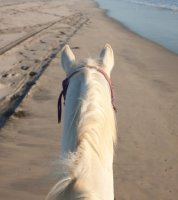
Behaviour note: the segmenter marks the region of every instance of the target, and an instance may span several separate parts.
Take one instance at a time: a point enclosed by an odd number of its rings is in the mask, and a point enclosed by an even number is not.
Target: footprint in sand
[[[76,46],[77,47],[73,47],[70,49],[80,49],[80,47]]]
[[[42,43],[47,43],[45,41],[41,40],[39,41]]]
[[[12,78],[19,77],[21,74],[13,72],[12,74],[11,72],[8,76],[8,78]]]
[[[66,33],[62,31],[60,31],[61,36],[62,35],[65,35]]]
[[[20,69],[24,70],[28,70],[30,66],[24,66],[26,65],[20,67],[22,68]]]
[[[35,59],[34,62],[36,63],[40,63],[40,60],[39,59]]]
[[[2,78],[6,78],[8,75],[8,73],[6,73],[2,75]]]
[[[23,110],[19,110],[15,112],[14,115],[15,117],[20,118],[21,118],[25,117],[29,114]]]
[[[14,78],[20,76],[20,74],[15,72],[10,72],[12,73],[6,73],[2,75],[2,78],[5,79],[7,78],[8,79]]]
[[[36,75],[37,73],[33,71],[32,70],[29,74],[31,77]]]

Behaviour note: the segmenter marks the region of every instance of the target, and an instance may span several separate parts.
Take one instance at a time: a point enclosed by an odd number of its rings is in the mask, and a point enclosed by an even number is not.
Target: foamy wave
[[[167,4],[164,2],[156,2],[158,3],[152,2],[143,1],[135,0],[126,0],[126,1],[137,4],[148,6],[150,6],[162,9],[166,9],[174,11],[178,11],[178,2],[173,3],[171,4]]]

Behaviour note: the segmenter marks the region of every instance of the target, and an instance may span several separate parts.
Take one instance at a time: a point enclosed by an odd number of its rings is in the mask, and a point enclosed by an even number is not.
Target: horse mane
[[[64,158],[60,160],[60,176],[59,181],[52,189],[48,195],[46,199],[49,200],[59,200],[64,199],[64,194],[67,194],[71,187],[79,177],[86,176],[88,169],[88,162],[89,151],[94,151],[101,163],[104,162],[104,158],[108,151],[113,151],[114,145],[116,142],[116,131],[115,114],[111,102],[110,93],[110,89],[106,80],[100,75],[98,82],[98,72],[93,69],[85,72],[86,82],[81,91],[77,106],[76,106],[73,118],[68,126],[69,126],[71,130],[77,130],[75,131],[71,131],[71,135],[77,133],[76,148],[74,152],[71,152],[63,156]],[[99,200],[100,198],[95,195],[88,187],[88,191],[86,191],[81,195],[77,196],[72,199],[86,199]],[[98,67],[98,61],[90,59],[87,59],[82,65]],[[66,121],[64,116],[64,122]],[[77,121],[77,123],[72,123]]]
[[[81,102],[80,115],[78,123],[77,132],[79,133],[78,138],[78,143],[80,144],[84,141],[90,144],[92,148],[97,154],[99,159],[102,161],[105,152],[108,148],[113,149],[113,144],[117,143],[116,142],[116,131],[115,114],[111,103],[110,96],[110,89],[108,83],[104,78],[102,83],[98,80],[98,76],[97,78],[98,72],[93,69],[88,78],[86,86],[86,91]],[[85,64],[85,65],[94,67],[98,66],[98,62],[92,59],[88,59]],[[106,90],[109,93],[106,96]]]

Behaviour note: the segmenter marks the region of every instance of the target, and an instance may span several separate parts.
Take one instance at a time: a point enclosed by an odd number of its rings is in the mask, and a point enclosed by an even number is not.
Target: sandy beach
[[[68,43],[75,53],[78,61],[89,57],[97,58],[100,50],[106,43],[110,43],[113,48],[115,57],[115,66],[111,77],[113,82],[117,109],[118,143],[115,151],[114,168],[115,200],[176,200],[178,195],[178,103],[178,56],[159,46],[129,31],[120,24],[106,16],[105,12],[98,8],[95,2],[88,0],[73,0],[69,1],[55,0],[48,1],[44,0],[29,1],[21,0],[9,1],[0,1],[0,115],[0,160],[0,199],[5,200],[32,200],[40,200],[44,199],[49,190],[57,181],[57,171],[54,165],[59,156],[61,129],[61,125],[57,124],[57,99],[61,89],[61,81],[65,78],[60,62],[60,53],[63,46]]]

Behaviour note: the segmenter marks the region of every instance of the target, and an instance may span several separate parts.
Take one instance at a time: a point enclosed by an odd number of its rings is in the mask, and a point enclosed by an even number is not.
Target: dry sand
[[[118,144],[116,150],[114,164],[115,200],[176,200],[178,196],[178,107],[178,56],[173,54],[159,46],[130,32],[121,25],[109,18],[89,0],[53,1],[12,1],[0,1],[0,83],[0,110],[7,115],[9,105],[14,105],[33,86],[14,114],[0,131],[0,199],[5,200],[28,199],[38,200],[43,199],[51,187],[58,179],[54,175],[56,169],[50,165],[57,160],[59,154],[60,132],[61,127],[57,123],[57,113],[56,104],[64,74],[59,65],[61,47],[67,42],[71,45],[79,61],[87,57],[97,58],[100,48],[107,42],[112,45],[115,55],[115,67],[112,74],[112,79],[116,95],[118,130]],[[42,77],[38,78],[43,71]]]

